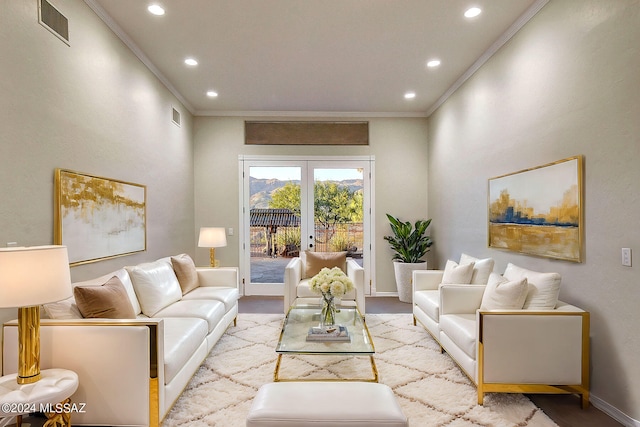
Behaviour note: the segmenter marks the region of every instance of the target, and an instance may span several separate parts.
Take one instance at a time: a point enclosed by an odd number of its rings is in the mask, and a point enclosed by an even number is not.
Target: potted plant
[[[398,218],[386,214],[389,221],[393,235],[389,236],[384,236],[384,240],[388,241],[395,253],[393,257],[396,282],[400,301],[410,303],[412,302],[412,288],[411,284],[412,272],[420,269],[427,270],[427,262],[421,259],[428,251],[433,242],[426,232],[432,220],[417,220],[413,226],[410,222],[403,222]]]

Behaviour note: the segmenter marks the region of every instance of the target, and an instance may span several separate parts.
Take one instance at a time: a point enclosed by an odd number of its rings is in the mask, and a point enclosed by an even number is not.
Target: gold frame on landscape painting
[[[54,244],[67,246],[69,256],[70,266],[74,266],[127,255],[146,250],[146,186],[62,169],[55,169],[54,207]]]
[[[492,178],[488,182],[488,247],[507,250],[520,253],[582,263],[584,255],[583,158],[582,154],[572,157],[536,167]]]

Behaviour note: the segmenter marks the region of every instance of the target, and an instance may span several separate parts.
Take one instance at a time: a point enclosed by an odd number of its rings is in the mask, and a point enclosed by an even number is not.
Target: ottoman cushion
[[[254,399],[246,421],[246,427],[300,427],[304,426],[325,427],[341,426],[356,427],[373,427],[377,426],[394,427],[408,427],[408,422],[401,409],[392,390],[385,384],[362,382],[279,382],[262,385]]]

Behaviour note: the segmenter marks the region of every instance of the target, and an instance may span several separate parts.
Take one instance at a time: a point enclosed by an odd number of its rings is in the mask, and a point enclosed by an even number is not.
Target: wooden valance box
[[[256,121],[245,121],[245,145],[369,145],[369,122],[327,122],[315,121],[272,122]]]

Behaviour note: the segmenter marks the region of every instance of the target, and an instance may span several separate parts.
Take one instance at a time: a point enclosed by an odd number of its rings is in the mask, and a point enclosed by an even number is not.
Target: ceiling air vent
[[[180,123],[181,117],[180,112],[176,110],[176,109],[172,107],[172,122],[178,126],[180,127]]]
[[[69,45],[69,38],[68,19],[46,0],[37,0],[38,2],[39,23],[50,31],[68,45]]]

